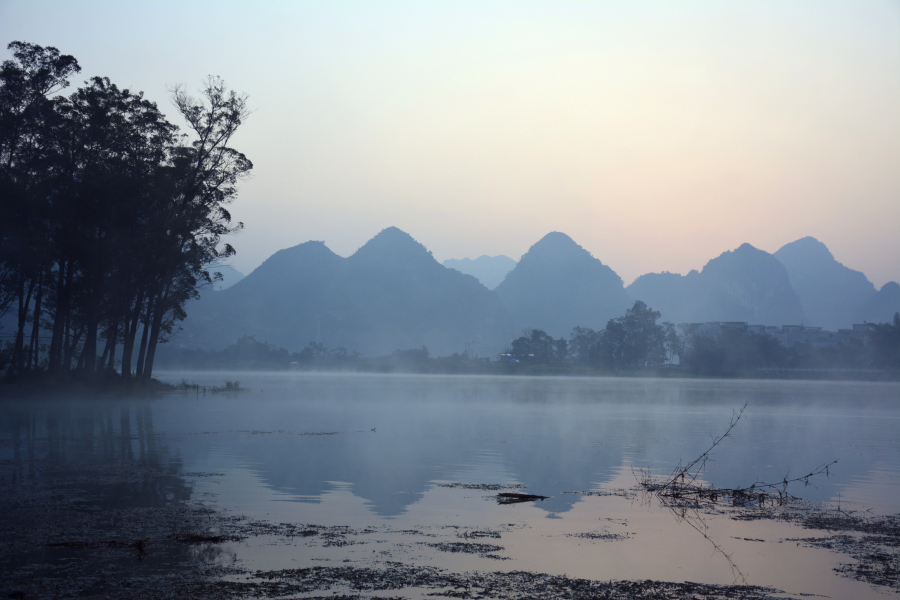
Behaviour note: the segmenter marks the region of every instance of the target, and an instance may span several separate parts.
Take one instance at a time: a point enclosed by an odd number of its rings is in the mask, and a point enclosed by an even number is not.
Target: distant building
[[[876,326],[870,323],[854,324],[852,329],[843,329],[836,331],[826,331],[821,327],[813,327],[801,325],[785,325],[779,326],[757,325],[751,325],[746,322],[708,322],[704,323],[685,323],[678,326],[683,336],[687,339],[699,337],[707,337],[718,338],[726,331],[739,331],[749,334],[773,336],[783,347],[790,347],[799,344],[808,344],[817,348],[837,347],[840,342],[855,336],[861,336],[870,331],[874,331]]]

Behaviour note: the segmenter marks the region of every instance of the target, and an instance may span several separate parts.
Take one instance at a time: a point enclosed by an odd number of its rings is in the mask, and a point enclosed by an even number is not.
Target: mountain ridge
[[[348,258],[340,257],[320,241],[309,241],[274,253],[243,279],[224,290],[207,293],[186,307],[189,316],[173,341],[183,347],[223,348],[245,334],[297,352],[312,341],[369,355],[387,354],[395,350],[426,346],[435,355],[458,353],[474,340],[482,355],[500,353],[523,328],[541,328],[554,337],[568,337],[574,325],[602,329],[608,319],[620,316],[636,300],[641,300],[673,322],[739,321],[769,325],[802,324],[818,326],[816,312],[831,301],[826,286],[849,279],[857,283],[851,317],[839,317],[854,322],[890,321],[900,306],[900,285],[890,282],[877,291],[863,274],[841,265],[822,242],[804,237],[771,254],[745,243],[712,259],[700,270],[683,275],[665,272],[643,274],[626,288],[618,274],[565,234],[552,231],[533,244],[492,292],[475,277],[439,263],[425,246],[401,230],[391,226],[376,234]],[[795,282],[814,282],[805,288],[806,300],[793,287]],[[814,284],[826,287],[815,293],[826,298],[808,299]]]

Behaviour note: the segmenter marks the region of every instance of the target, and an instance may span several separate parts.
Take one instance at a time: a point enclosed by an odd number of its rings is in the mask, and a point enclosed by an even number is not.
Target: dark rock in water
[[[547,496],[519,493],[499,493],[496,497],[499,504],[510,504],[526,502],[538,500],[544,500],[548,498]]]

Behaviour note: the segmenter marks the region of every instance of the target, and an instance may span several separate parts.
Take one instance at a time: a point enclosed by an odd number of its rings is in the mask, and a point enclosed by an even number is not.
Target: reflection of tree
[[[185,501],[191,498],[191,488],[179,473],[182,467],[181,460],[165,445],[159,446],[154,428],[152,408],[149,404],[135,405],[123,403],[107,406],[102,404],[84,403],[77,406],[61,402],[41,405],[21,405],[5,409],[0,432],[10,442],[12,453],[12,480],[48,483],[48,477],[62,485],[70,485],[77,481],[79,486],[96,495],[98,502],[120,505],[160,506],[173,500]]]
[[[677,523],[685,523],[699,533],[713,548],[715,553],[720,554],[727,562],[731,571],[734,583],[740,582],[746,585],[747,581],[745,576],[734,561],[731,554],[726,552],[718,543],[709,536],[709,528],[699,505],[688,506],[684,504],[666,503],[661,500],[660,505],[666,507],[674,517]]]
[[[771,506],[784,504],[797,498],[787,493],[789,483],[801,482],[810,486],[810,478],[822,474],[829,475],[829,467],[837,463],[837,461],[821,465],[806,475],[789,479],[786,475],[781,482],[772,483],[756,482],[748,487],[721,488],[706,484],[699,479],[714,449],[727,439],[743,416],[747,404],[736,411],[732,410],[732,416],[724,433],[712,439],[710,447],[693,460],[683,465],[679,463],[668,477],[655,480],[648,471],[642,470],[635,474],[639,487],[644,493],[644,501],[650,503],[654,497],[661,507],[668,509],[679,523],[685,523],[702,535],[729,564],[736,584],[739,580],[746,584],[746,579],[729,554],[708,535],[708,528],[702,512],[722,503],[743,507],[752,506],[762,509],[767,503]]]
[[[215,545],[192,545],[181,542],[173,535],[181,531],[206,532],[223,522],[192,502],[192,487],[182,475],[181,461],[155,432],[152,404],[92,402],[7,403],[0,421],[0,438],[10,446],[12,476],[0,479],[0,563],[7,566],[0,575],[0,589],[19,581],[34,581],[40,595],[61,585],[60,590],[94,590],[100,596],[118,597],[110,588],[123,580],[159,575],[175,577],[199,564],[211,564],[226,551]],[[114,563],[116,575],[114,579],[107,574]]]

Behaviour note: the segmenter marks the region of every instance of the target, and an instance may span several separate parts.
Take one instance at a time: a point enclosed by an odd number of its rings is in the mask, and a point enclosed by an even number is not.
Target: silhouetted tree
[[[66,86],[68,77],[79,70],[76,60],[55,50],[21,42],[12,42],[13,59],[0,65],[0,207],[0,315],[17,299],[18,327],[11,358],[16,371],[39,368],[43,324],[52,330],[44,362],[50,371],[74,369],[88,373],[116,363],[116,347],[122,345],[122,374],[129,378],[139,331],[136,372],[143,380],[151,377],[157,344],[163,342],[185,316],[183,306],[211,277],[206,266],[235,252],[222,238],[243,226],[232,222],[226,207],[237,195],[236,183],[253,168],[248,158],[227,144],[249,113],[245,97],[229,90],[218,77],[205,80],[199,100],[179,88],[173,89],[173,102],[189,126],[190,135],[182,136],[153,103],[100,77],[94,77],[68,97],[49,97]],[[32,323],[27,345],[24,335],[27,323]],[[101,354],[98,341],[106,340]]]
[[[8,46],[14,58],[0,64],[0,216],[0,315],[6,312],[12,302],[17,302],[17,328],[12,357],[13,365],[21,371],[24,367],[24,333],[31,302],[42,276],[46,259],[45,203],[40,192],[48,160],[46,146],[48,119],[52,104],[49,96],[68,86],[68,77],[81,70],[74,57],[61,54],[56,48],[39,46],[22,42],[12,42]]]
[[[598,359],[598,346],[601,334],[593,329],[579,326],[574,328],[570,336],[570,344],[569,342],[570,353],[574,360],[583,364],[589,364],[596,363]]]
[[[666,361],[667,327],[656,323],[660,317],[660,313],[651,309],[643,302],[637,300],[624,316],[610,320],[600,336],[597,348],[597,357],[602,365],[613,368],[641,368],[658,366]]]
[[[736,329],[726,329],[717,337],[703,335],[691,338],[688,342],[682,364],[689,370],[698,374],[716,376],[732,376],[745,372],[765,368],[789,367],[790,352],[774,337],[766,334],[755,334]]]
[[[533,329],[525,331],[523,335],[512,342],[506,353],[515,357],[519,360],[540,363],[560,362],[566,359],[568,354],[568,345],[565,339],[554,340],[551,336],[542,330]]]

